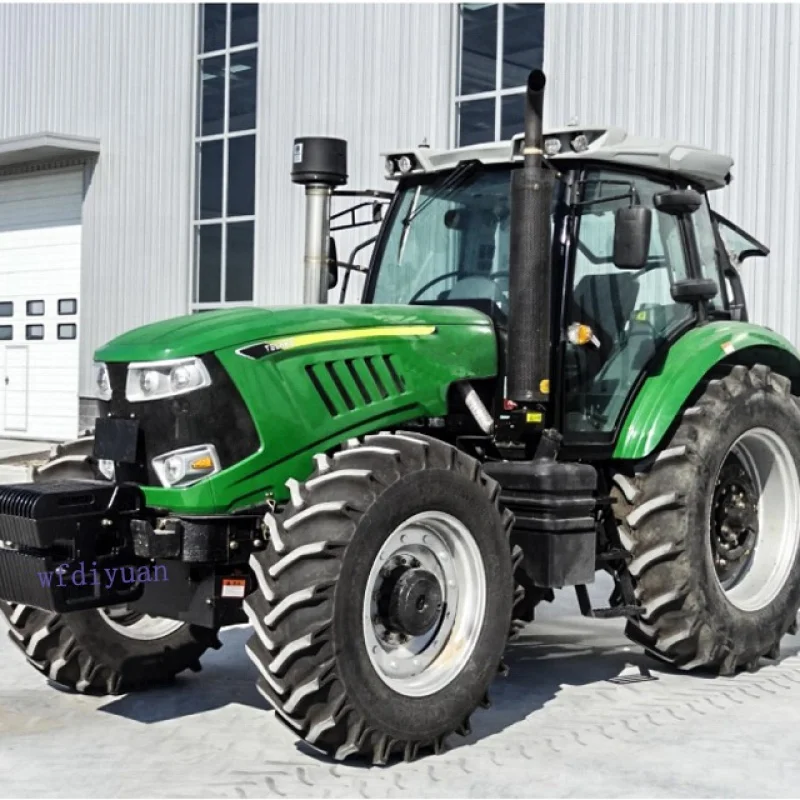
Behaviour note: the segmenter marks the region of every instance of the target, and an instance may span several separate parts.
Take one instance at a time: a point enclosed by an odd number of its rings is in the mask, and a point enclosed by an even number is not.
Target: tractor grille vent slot
[[[331,416],[337,416],[381,401],[404,392],[407,384],[391,355],[382,355],[316,363],[305,367],[306,372],[317,394]]]

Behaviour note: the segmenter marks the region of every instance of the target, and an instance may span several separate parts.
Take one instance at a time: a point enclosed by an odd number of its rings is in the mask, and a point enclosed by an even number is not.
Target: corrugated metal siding
[[[445,4],[287,5],[262,5],[259,55],[260,59],[256,300],[263,304],[301,302],[304,214],[303,189],[290,183],[291,147],[295,136],[336,136],[349,141],[349,188],[394,188],[384,181],[382,151],[419,144],[425,137],[433,147],[448,147],[451,105],[451,57],[456,7]],[[353,245],[377,233],[375,228],[360,228],[354,236],[338,236],[339,258],[344,261]],[[360,276],[354,276],[353,286],[361,286]]]
[[[744,264],[743,275],[753,321],[771,326],[800,346],[800,205],[798,201],[798,125],[797,80],[800,75],[800,5],[735,4],[681,4],[657,5],[599,4],[586,5],[560,4],[547,6],[545,60],[548,83],[545,114],[549,124],[561,124],[576,116],[582,123],[618,125],[638,134],[675,138],[730,154],[735,160],[732,185],[712,195],[712,206],[767,244],[772,250],[769,260],[755,259]]]
[[[0,5],[0,138],[46,131],[99,138],[101,153],[88,183],[83,212],[81,347],[81,394],[91,392],[89,365],[94,348],[118,333],[133,326],[187,311],[189,261],[192,89],[194,62],[194,5],[56,5]]]

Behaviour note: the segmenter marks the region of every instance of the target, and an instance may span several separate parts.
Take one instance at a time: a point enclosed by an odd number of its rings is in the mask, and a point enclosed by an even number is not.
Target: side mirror
[[[669,190],[654,195],[654,205],[660,211],[667,214],[675,216],[679,216],[693,213],[699,209],[703,203],[703,196],[694,190]]]
[[[627,270],[640,270],[646,266],[650,247],[652,216],[651,210],[642,206],[635,206],[628,208],[619,208],[615,213],[614,245],[613,250],[613,262],[617,268]]]
[[[335,240],[333,237],[329,237],[328,244],[327,267],[328,265],[328,289],[334,288],[338,282],[338,263],[337,250]]]
[[[712,279],[685,279],[674,282],[671,288],[671,296],[676,302],[683,303],[693,303],[710,300],[718,294],[719,288],[716,282]]]

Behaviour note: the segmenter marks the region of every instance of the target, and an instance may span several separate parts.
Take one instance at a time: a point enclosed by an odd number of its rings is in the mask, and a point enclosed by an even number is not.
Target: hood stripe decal
[[[430,325],[413,325],[409,326],[391,326],[355,329],[346,329],[294,335],[266,342],[257,343],[237,350],[237,354],[247,358],[257,360],[274,353],[297,348],[322,344],[329,344],[381,337],[427,336],[435,333],[437,327]]]

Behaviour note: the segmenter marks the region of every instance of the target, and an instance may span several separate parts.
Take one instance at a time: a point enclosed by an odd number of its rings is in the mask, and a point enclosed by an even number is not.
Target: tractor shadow
[[[510,670],[507,678],[498,677],[490,689],[492,707],[488,711],[478,710],[472,717],[473,732],[466,738],[455,736],[448,740],[450,748],[495,734],[527,717],[555,697],[563,684],[582,685],[613,679],[628,665],[641,663],[644,668],[654,664],[623,638],[619,623],[613,628],[611,636],[599,629],[596,621],[571,618],[533,623],[509,648],[504,659]],[[125,695],[102,704],[99,711],[146,724],[151,724],[192,716],[231,705],[248,706],[261,711],[269,710],[268,702],[255,690],[257,670],[245,653],[245,645],[251,634],[250,626],[237,626],[219,632],[223,647],[218,651],[209,651],[202,659],[202,673],[185,672],[171,683],[142,692]],[[298,749],[323,762],[330,760],[301,741],[297,743]]]
[[[447,740],[447,749],[451,752],[497,734],[534,714],[557,696],[564,685],[581,686],[612,681],[657,680],[658,673],[665,670],[623,637],[621,623],[599,623],[592,619],[572,618],[559,624],[534,622],[507,649],[504,660],[510,672],[504,677],[497,676],[489,691],[491,707],[486,710],[478,708],[470,718],[472,731],[466,738],[453,734]],[[300,741],[295,744],[298,751],[322,763],[333,765],[339,763]],[[365,761],[352,760],[346,763],[347,768],[378,769]],[[398,755],[387,766],[403,761]]]
[[[269,707],[256,689],[257,670],[245,653],[245,645],[252,633],[250,626],[237,626],[219,631],[219,637],[223,646],[219,651],[210,650],[202,657],[202,671],[198,674],[186,672],[178,676],[172,683],[142,692],[124,695],[102,706],[100,711],[146,724],[150,724],[199,714],[232,705],[248,706],[263,711]]]
[[[506,677],[498,677],[490,689],[491,709],[478,709],[471,717],[472,732],[465,738],[454,735],[448,738],[448,749],[454,751],[499,733],[530,717],[555,698],[563,688],[657,680],[662,675],[682,674],[688,680],[714,680],[713,676],[693,673],[690,677],[652,659],[623,636],[623,621],[587,619],[566,611],[561,602],[536,614],[537,618],[507,650],[505,660],[510,672]],[[257,670],[244,652],[244,647],[251,634],[250,626],[239,626],[219,632],[223,648],[205,655],[201,674],[187,673],[179,677],[170,685],[137,694],[126,695],[103,705],[99,710],[145,724],[152,724],[191,716],[233,705],[249,707],[261,713],[271,708],[255,687]],[[297,751],[322,763],[332,765],[338,763],[299,740],[294,740]],[[783,641],[782,658],[799,653],[800,636],[788,636]],[[347,761],[347,767],[370,769],[367,762]],[[274,721],[285,737],[293,734],[280,723]]]

